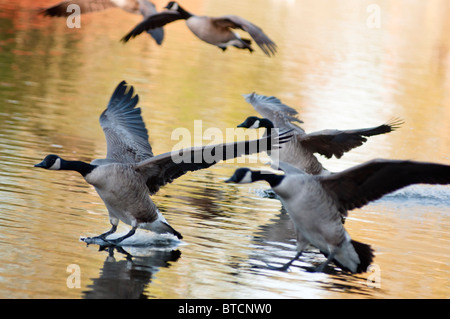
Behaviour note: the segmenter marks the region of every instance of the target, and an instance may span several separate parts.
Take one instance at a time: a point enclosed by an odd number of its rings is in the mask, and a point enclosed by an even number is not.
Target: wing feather
[[[339,205],[339,210],[343,213],[354,208],[359,208],[370,202],[380,198],[384,195],[412,184],[424,183],[429,184],[450,184],[450,166],[442,164],[410,161],[377,159],[351,168],[339,173],[332,174],[325,177],[320,177],[319,179],[324,188],[335,198]]]
[[[264,137],[258,140],[245,141],[230,143],[210,145],[198,147],[193,147],[161,154],[137,164],[134,169],[141,171],[147,178],[147,185],[151,193],[157,192],[160,187],[189,172],[207,168],[221,161],[269,150],[278,147],[278,145],[287,142],[292,136],[287,131],[276,136],[272,136]]]
[[[404,122],[398,119],[395,119],[390,122],[376,127],[366,128],[351,130],[324,130],[310,133],[300,137],[299,141],[304,148],[314,153],[318,153],[328,158],[334,156],[338,158],[342,157],[344,153],[349,151],[356,147],[360,146],[367,141],[367,137],[391,132],[398,128]]]
[[[131,85],[127,91],[126,81],[122,81],[117,87],[112,95],[107,107],[100,117],[100,124],[105,134],[107,145],[107,159],[122,163],[136,163],[153,156],[152,149],[148,141],[148,133],[141,115],[141,109],[136,107],[138,102],[138,95],[133,96],[134,90]]]
[[[69,0],[67,1],[63,1],[50,7],[41,10],[40,13],[46,16],[67,17],[73,13],[72,11],[67,12],[68,5],[74,4],[79,5],[81,14],[100,11],[117,6],[109,0]]]
[[[252,23],[245,19],[238,16],[232,15],[226,15],[224,16],[212,18],[213,23],[220,28],[230,28],[241,29],[247,32],[254,39],[257,44],[265,54],[269,56],[273,56],[277,51],[277,47],[275,43],[265,34],[261,28]]]

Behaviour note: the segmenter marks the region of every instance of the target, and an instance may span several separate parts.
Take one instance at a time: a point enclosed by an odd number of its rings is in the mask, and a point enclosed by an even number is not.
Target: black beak
[[[234,175],[232,177],[224,181],[226,183],[236,182],[236,179]]]
[[[244,122],[236,126],[239,127],[247,128],[247,126],[245,120]]]
[[[44,160],[43,162],[39,163],[40,164],[35,164],[34,167],[39,167],[44,168],[45,166]]]

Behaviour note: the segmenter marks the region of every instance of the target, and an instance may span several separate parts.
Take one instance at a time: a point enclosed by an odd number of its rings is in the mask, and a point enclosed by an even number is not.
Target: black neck
[[[61,159],[61,165],[60,170],[71,170],[79,172],[83,177],[90,173],[93,169],[97,167],[97,166],[87,163],[80,161],[68,161]]]
[[[262,120],[261,118],[259,125],[260,127],[264,127],[269,130],[269,134],[270,133],[270,129],[274,128],[274,126],[272,122],[270,120],[263,118]]]
[[[280,175],[269,173],[263,173],[259,171],[253,171],[252,173],[252,177],[253,181],[257,181],[264,180],[268,182],[272,188],[276,187],[277,186],[281,183],[284,178],[284,175]]]
[[[180,14],[181,18],[186,20],[193,16],[193,15],[185,10],[180,6],[178,4],[178,8],[177,10]]]

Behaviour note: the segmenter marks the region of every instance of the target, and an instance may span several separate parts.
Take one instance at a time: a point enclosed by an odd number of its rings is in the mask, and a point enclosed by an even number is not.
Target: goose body
[[[265,127],[266,131],[278,127],[281,131],[286,130],[292,130],[293,138],[279,149],[271,152],[270,156],[275,162],[280,161],[288,163],[309,174],[318,175],[326,175],[330,173],[319,161],[315,154],[319,154],[329,158],[334,157],[339,158],[352,149],[360,146],[367,141],[367,137],[391,132],[400,126],[402,122],[397,120],[375,127],[350,130],[343,130],[329,129],[310,133],[306,133],[301,127],[294,123],[304,123],[296,117],[298,114],[296,110],[284,104],[277,97],[260,95],[255,93],[244,95],[246,100],[263,118],[252,116],[249,117],[241,124],[237,127],[254,128]]]
[[[225,51],[229,45],[241,49],[246,49],[252,52],[254,51],[251,45],[251,40],[241,38],[238,33],[234,32],[233,29],[240,29],[248,33],[267,56],[275,55],[276,51],[276,45],[259,27],[248,21],[238,16],[232,15],[227,15],[219,17],[198,16],[191,13],[182,8],[178,3],[172,1],[164,8],[168,9],[148,17],[122,38],[122,42],[126,42],[130,39],[135,37],[145,31],[160,27],[177,20],[185,20],[187,26],[193,34],[205,42],[217,46]]]
[[[54,17],[67,17],[73,13],[73,10],[68,6],[74,4],[79,6],[81,14],[106,10],[108,9],[117,7],[129,13],[142,15],[144,19],[152,15],[157,13],[155,5],[151,2],[147,0],[65,0],[47,8],[40,10],[42,15]],[[153,29],[148,32],[154,39],[157,44],[161,46],[164,36],[164,31],[162,27]]]
[[[221,161],[270,149],[290,138],[286,135],[273,139],[269,137],[257,140],[229,143],[187,148],[154,156],[148,138],[147,130],[143,121],[140,108],[136,108],[138,101],[138,95],[133,96],[133,86],[128,89],[124,81],[118,85],[111,98],[106,109],[100,116],[100,123],[104,131],[107,143],[107,155],[105,159],[96,159],[90,163],[65,160],[58,156],[53,154],[46,156],[44,160],[34,166],[52,170],[71,170],[79,172],[89,184],[93,185],[107,208],[112,229],[96,237],[106,240],[107,236],[115,232],[120,221],[132,226],[129,233],[115,240],[109,240],[113,245],[134,234],[136,228],[142,228],[161,233],[170,233],[182,239],[181,234],[171,227],[148,195],[158,192],[159,188],[190,171],[207,168]]]
[[[149,196],[144,176],[134,169],[133,164],[122,164],[115,163],[98,166],[92,172],[85,176],[85,180],[90,184],[94,186],[97,192],[104,202],[112,219],[116,219],[134,227],[139,226],[144,229],[153,230],[160,228],[159,233],[170,232],[175,233],[179,239],[181,235],[168,229],[161,224],[166,222]],[[117,183],[117,181],[123,181],[123,183]]]
[[[327,261],[318,268],[320,272],[327,264],[332,261],[345,270],[355,273],[365,272],[373,259],[373,249],[368,245],[352,240],[341,221],[341,214],[347,214],[348,210],[361,207],[389,193],[406,186],[417,183],[438,184],[450,184],[450,166],[440,164],[409,161],[403,161],[379,159],[373,160],[341,172],[324,176],[307,174],[286,163],[277,163],[281,169],[288,173],[283,175],[251,170],[247,168],[239,168],[227,182],[242,183],[249,183],[263,180],[268,182],[275,193],[279,196],[295,227],[297,240],[297,255],[280,269],[285,270],[297,259],[310,243],[328,257]]]

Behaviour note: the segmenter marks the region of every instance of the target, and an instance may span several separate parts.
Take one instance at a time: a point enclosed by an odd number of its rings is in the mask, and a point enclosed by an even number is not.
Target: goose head
[[[179,4],[175,1],[171,1],[163,8],[170,10],[178,11],[179,7],[180,8]]]
[[[61,163],[62,159],[59,156],[52,154],[48,155],[47,155],[42,162],[34,165],[34,167],[37,167],[52,170],[60,170],[61,168]]]
[[[175,1],[170,1],[164,8],[171,11],[175,11],[178,12],[178,13],[181,18],[186,20],[193,16],[194,15],[190,13],[184,9]]]
[[[251,129],[255,129],[263,127],[269,129],[275,128],[274,127],[273,123],[269,120],[265,118],[259,118],[255,116],[250,116],[242,123],[237,126],[238,127],[248,128]]]
[[[42,162],[34,165],[34,167],[42,168],[50,170],[70,170],[79,172],[84,178],[87,175],[97,167],[97,165],[93,165],[80,161],[69,161],[65,160],[54,154],[51,154],[46,156]]]
[[[245,184],[260,181],[265,181],[269,183],[272,188],[276,187],[281,184],[285,176],[285,175],[274,174],[270,172],[257,170],[255,171],[251,170],[248,168],[238,168],[235,172],[229,179],[224,182],[228,183]]]

